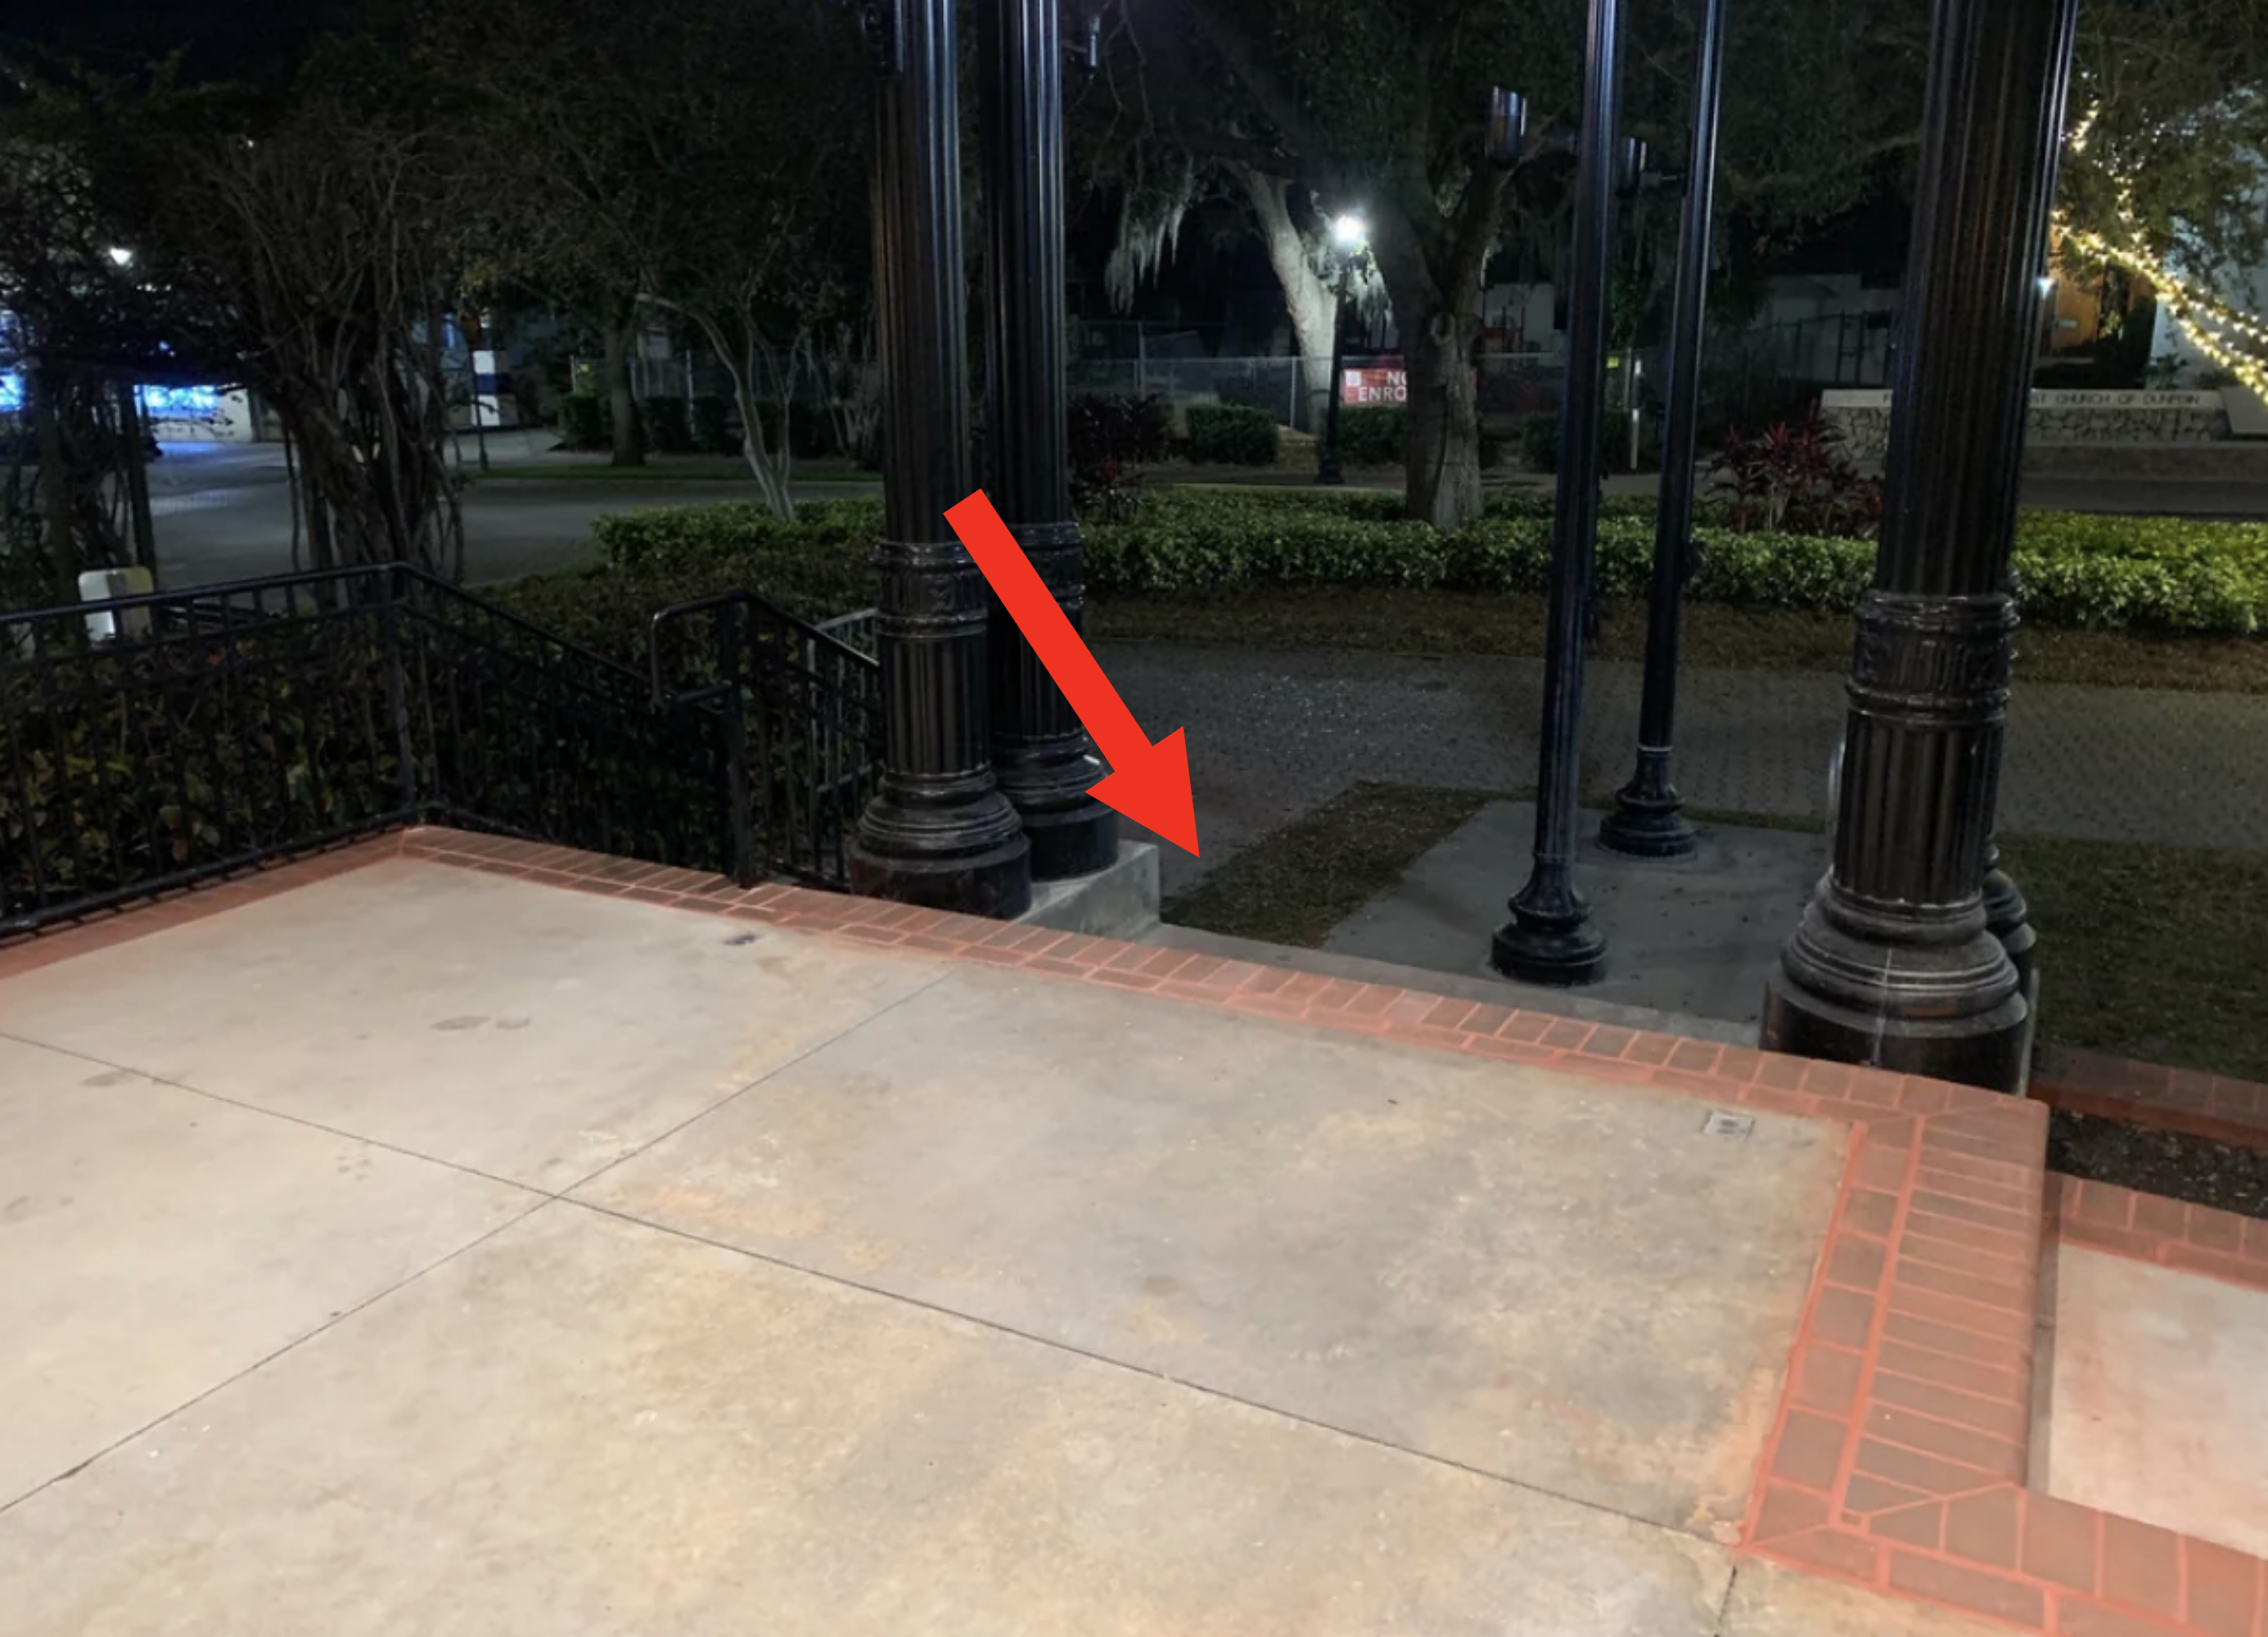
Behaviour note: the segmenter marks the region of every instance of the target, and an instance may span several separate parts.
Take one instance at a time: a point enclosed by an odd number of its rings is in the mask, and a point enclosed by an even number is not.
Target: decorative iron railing
[[[723,692],[700,702],[659,699],[648,677],[566,642],[420,571],[393,565],[253,580],[0,617],[0,934],[25,930],[347,838],[413,822],[437,822],[753,879],[774,871],[827,885],[847,879],[843,835],[872,775],[880,701],[873,661],[753,597],[733,619],[747,636],[737,712],[747,754],[733,766]],[[719,686],[728,660],[715,659],[709,682]]]
[[[806,625],[747,592],[739,591],[672,607],[653,616],[650,647],[651,685],[657,705],[704,712],[711,720],[724,778],[731,872],[745,881],[769,870],[831,887],[848,885],[850,845],[858,816],[879,782],[883,743],[880,676],[876,660],[821,627]],[[846,635],[872,634],[869,611],[828,623]]]

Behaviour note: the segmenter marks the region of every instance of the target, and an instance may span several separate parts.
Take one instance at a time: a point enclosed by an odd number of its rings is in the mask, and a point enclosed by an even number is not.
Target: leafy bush
[[[1184,487],[1153,492],[1131,520],[1092,523],[1087,530],[1086,582],[1098,595],[1204,594],[1272,586],[1402,586],[1499,594],[1542,593],[1549,585],[1552,524],[1550,497],[1532,492],[1494,498],[1487,515],[1449,535],[1401,518],[1398,497],[1376,491],[1279,491]],[[601,518],[596,526],[604,566],[498,587],[498,600],[556,634],[633,664],[643,664],[648,622],[663,606],[745,586],[811,620],[844,613],[874,601],[871,552],[883,527],[880,505],[863,501],[807,505],[792,523],[744,501],[657,510]],[[2043,624],[2249,635],[2268,624],[2268,525],[2024,512],[2013,561],[2026,619]],[[1697,527],[1693,601],[1749,608],[1848,612],[1871,583],[1875,546],[1862,540],[1735,527],[1705,520]],[[1650,577],[1654,527],[1649,501],[1616,498],[1602,508],[1596,581],[1603,599],[1642,598]]]
[[[1530,470],[1556,473],[1559,446],[1560,417],[1557,412],[1545,411],[1530,414],[1521,424],[1520,446],[1522,462]]]
[[[1094,527],[1089,534],[1087,583],[1099,594],[1191,594],[1268,584],[1427,586],[1474,592],[1539,593],[1548,586],[1551,534],[1550,498],[1530,492],[1492,499],[1489,514],[1447,536],[1398,519],[1392,496],[1286,494],[1180,490],[1154,498],[1136,523]],[[2013,564],[2026,618],[2043,624],[2250,634],[2268,624],[2268,525],[2027,512],[2021,520]],[[1694,601],[1764,608],[1850,611],[1871,583],[1875,548],[1868,540],[1734,527],[1706,520],[1696,527],[1697,561],[1690,592]],[[1602,508],[1597,560],[1598,592],[1607,599],[1644,596],[1651,570],[1653,529],[1650,502],[1617,498]]]
[[[650,450],[668,455],[689,453],[693,446],[687,407],[681,397],[667,395],[652,395],[643,399],[640,413]]]
[[[880,505],[863,500],[806,505],[793,522],[776,518],[758,503],[733,501],[602,516],[593,526],[604,560],[598,568],[525,579],[483,593],[549,632],[633,666],[644,667],[650,617],[664,607],[734,589],[750,589],[806,619],[819,620],[872,604],[876,591],[869,556],[882,533]]]
[[[1275,464],[1278,457],[1279,429],[1272,413],[1255,407],[1227,404],[1193,405],[1187,410],[1188,451],[1190,461],[1204,463],[1265,466]]]
[[[710,453],[736,453],[740,448],[730,427],[730,403],[724,396],[711,394],[696,395],[691,403],[689,431],[693,446],[697,452]]]
[[[1561,439],[1561,417],[1557,412],[1546,411],[1530,415],[1521,425],[1520,443],[1523,463],[1531,469],[1544,472],[1557,472]],[[1599,457],[1604,472],[1629,471],[1630,422],[1626,413],[1611,411],[1602,414]],[[1657,469],[1661,457],[1659,421],[1648,417],[1642,422],[1639,452],[1640,468]]]
[[[558,425],[563,446],[570,449],[593,450],[610,446],[611,415],[608,400],[600,394],[578,392],[567,394],[558,400]]]
[[[1859,474],[1843,450],[1841,431],[1823,420],[1815,399],[1800,424],[1776,424],[1753,438],[1732,431],[1711,469],[1712,487],[1728,502],[1731,527],[1860,538],[1872,538],[1880,524],[1882,503],[1881,483]]]
[[[1171,412],[1158,395],[1086,394],[1071,399],[1068,418],[1071,498],[1079,514],[1117,522],[1130,517],[1140,503],[1146,468],[1165,460],[1170,446]]]
[[[1342,462],[1351,465],[1399,465],[1403,461],[1406,441],[1406,412],[1399,404],[1342,408],[1337,446]]]

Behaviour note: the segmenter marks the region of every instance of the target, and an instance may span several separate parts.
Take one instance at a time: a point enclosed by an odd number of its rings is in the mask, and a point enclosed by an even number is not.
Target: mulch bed
[[[2051,1115],[2048,1154],[2049,1168],[2057,1172],[2256,1218],[2268,1219],[2268,1154],[2198,1137],[2058,1110]]]

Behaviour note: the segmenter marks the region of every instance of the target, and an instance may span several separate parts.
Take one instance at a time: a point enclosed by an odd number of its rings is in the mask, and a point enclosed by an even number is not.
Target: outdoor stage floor
[[[1981,1632],[1980,1613],[2076,1634],[2136,1604],[2089,1567],[2083,1590],[2030,1566],[2031,1518],[2058,1504],[2022,1491],[2040,1194],[2040,1110],[1958,1089],[1130,945],[1126,947],[426,830],[0,951],[0,1607],[17,1633],[1534,1633],[1742,1634]],[[1982,1500],[2012,1517],[2015,1558],[1990,1571],[1944,1516]],[[2029,1190],[2029,1235],[1994,1220]]]

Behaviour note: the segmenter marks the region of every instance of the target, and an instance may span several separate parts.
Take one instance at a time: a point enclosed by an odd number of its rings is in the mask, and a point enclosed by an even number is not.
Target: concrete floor
[[[1600,978],[1580,991],[1586,999],[1751,1026],[1759,1020],[1766,978],[1828,861],[1826,837],[1803,832],[1704,825],[1696,857],[1675,862],[1637,861],[1605,852],[1594,842],[1599,814],[1585,813],[1576,879],[1609,945],[1608,964]],[[1398,882],[1332,929],[1322,948],[1331,953],[1462,975],[1485,975],[1492,932],[1507,918],[1502,902],[1519,884],[1534,836],[1534,804],[1496,801],[1418,860]]]
[[[2260,1362],[2268,1356],[2268,1293],[2075,1245],[2057,1244],[2052,1251],[2052,1294],[2043,1303],[2043,1321],[2051,1325],[2048,1377],[2034,1438],[2033,1486],[2051,1494],[2268,1557],[2268,1403],[2259,1390]]]
[[[1694,1101],[399,860],[0,983],[0,1401],[33,1437],[0,1441],[0,1600],[11,1633],[1284,1632],[1776,1633],[1817,1629],[1720,1545],[1741,1512],[1843,1161],[1840,1126],[1761,1115],[1747,1139],[1705,1135]]]

